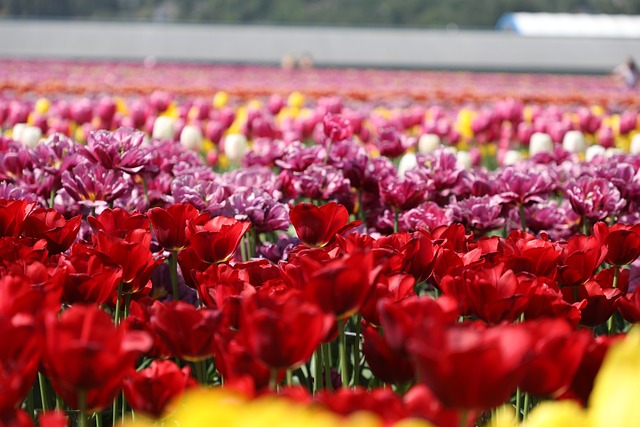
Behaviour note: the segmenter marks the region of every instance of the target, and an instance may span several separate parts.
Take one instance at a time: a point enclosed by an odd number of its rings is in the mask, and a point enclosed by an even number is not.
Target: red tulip
[[[27,413],[27,412],[21,409],[12,409],[4,412],[0,412],[0,426],[5,427],[33,427],[34,423]]]
[[[17,262],[10,267],[10,270],[0,273],[0,315],[11,317],[17,314],[26,314],[40,319],[49,314],[54,314],[59,312],[61,304],[62,286],[64,279],[64,271],[60,269],[50,269],[38,262],[32,262],[28,264]]]
[[[311,203],[300,203],[291,208],[289,215],[291,223],[295,229],[298,237],[306,246],[313,247],[323,247],[328,244],[335,238],[336,234],[341,234],[350,229],[357,227],[360,223],[360,221],[349,222],[349,214],[345,206],[332,202],[321,206],[317,206]]]
[[[420,230],[413,234],[415,235],[402,247],[401,252],[404,256],[403,265],[403,271],[413,275],[418,283],[427,281],[432,274],[433,268],[437,255],[437,248],[433,245],[431,235],[425,230]]]
[[[244,234],[251,226],[251,222],[243,222],[234,219],[218,216],[207,220],[209,214],[204,214],[194,219],[187,222],[187,230],[186,234],[194,254],[203,262],[211,264],[224,262],[230,259],[236,250]]]
[[[67,427],[70,425],[69,418],[65,413],[60,410],[55,410],[51,411],[43,412],[39,414],[37,419],[39,427]]]
[[[404,410],[401,399],[390,388],[379,388],[370,390],[360,387],[354,389],[346,388],[340,388],[333,393],[323,391],[317,395],[316,400],[330,408],[332,412],[346,416],[363,411],[376,414],[380,417],[384,425],[392,425],[404,418]]]
[[[460,413],[454,410],[445,408],[444,406],[427,386],[423,384],[416,384],[403,396],[403,401],[405,408],[407,418],[413,418],[424,419],[438,426],[444,426],[451,427],[460,425]],[[470,411],[468,415],[467,427],[473,427],[476,416],[475,411]]]
[[[429,387],[443,404],[451,408],[481,410],[497,407],[506,401],[516,389],[524,374],[524,369],[530,358],[531,336],[524,328],[513,325],[504,325],[485,328],[478,325],[459,324],[454,326],[430,328],[408,342],[408,347],[416,366],[418,378]]]
[[[579,366],[586,348],[591,342],[591,334],[585,330],[575,331],[573,326],[562,319],[547,319],[539,321],[522,323],[534,336],[533,351],[533,357],[527,366],[524,377],[520,385],[521,390],[537,396],[551,396],[564,392],[570,385]]]
[[[194,272],[194,278],[200,299],[205,306],[210,308],[222,310],[226,317],[228,322],[237,327],[239,323],[240,301],[256,292],[255,287],[245,281],[240,279],[241,271],[226,264],[213,264],[203,272]]]
[[[504,256],[503,261],[508,269],[512,269],[515,273],[526,272],[533,274],[539,277],[544,276],[554,279],[557,272],[557,264],[560,254],[553,243],[544,238],[536,238],[531,234],[520,231],[513,231],[503,242],[500,249]]]
[[[403,273],[381,274],[374,285],[373,291],[369,293],[362,306],[360,311],[364,319],[368,322],[374,325],[379,325],[380,321],[378,311],[378,302],[382,299],[396,302],[408,297],[415,295],[414,290],[415,280],[413,276]]]
[[[448,276],[443,277],[440,283],[440,287],[446,295],[451,295],[462,302],[464,310],[488,323],[495,324],[505,320],[511,322],[518,318],[525,309],[528,299],[528,287],[521,285],[513,271],[506,269],[504,264],[499,263],[493,266],[482,264],[472,267],[466,268],[461,275],[456,277]]]
[[[323,263],[315,261],[309,257],[301,257],[302,267],[304,271],[304,282],[299,284],[305,296],[319,306],[323,311],[333,313],[338,319],[347,318],[357,312],[373,289],[372,285],[381,267],[373,267],[373,252],[366,253],[356,253]]]
[[[362,345],[365,358],[369,366],[375,377],[388,384],[403,384],[413,379],[415,375],[412,363],[407,357],[392,350],[387,343],[379,330],[368,324],[364,324],[362,331],[364,340]]]
[[[0,236],[5,237],[16,237],[21,234],[24,220],[37,204],[33,203],[30,203],[25,200],[12,200],[0,199]]]
[[[606,249],[604,249],[599,239],[595,236],[587,236],[580,234],[571,237],[563,247],[559,261],[558,274],[557,280],[561,286],[570,286],[579,285],[584,283],[591,278],[603,261],[606,255]]]
[[[141,291],[147,285],[154,269],[164,261],[161,259],[155,259],[150,250],[151,238],[150,231],[143,229],[136,229],[128,233],[125,239],[113,235],[109,235],[102,231],[97,232],[96,236],[96,250],[107,256],[112,263],[122,268],[122,273],[123,291],[126,293],[133,293]]]
[[[631,323],[640,323],[640,287],[637,287],[634,292],[630,292],[616,300],[618,310],[622,316],[625,320]]]
[[[89,412],[101,410],[111,403],[120,389],[122,381],[126,375],[134,371],[134,364],[138,356],[148,350],[152,344],[150,338],[146,333],[126,330],[121,326],[116,328],[108,314],[95,306],[85,306],[75,305],[62,313],[59,318],[53,315],[47,318],[45,324],[45,343],[44,364],[46,372],[56,393],[71,407],[85,410]],[[86,408],[79,408],[78,395],[82,392],[86,393]]]
[[[131,232],[135,230],[149,230],[149,219],[141,213],[131,213],[119,207],[114,209],[105,209],[96,217],[89,216],[87,219],[94,232],[102,231],[108,235],[124,238]]]
[[[249,349],[246,343],[241,340],[236,331],[229,329],[223,329],[216,336],[216,353],[215,355],[216,367],[224,380],[225,388],[231,383],[237,383],[249,379],[253,388],[257,390],[267,389],[269,385],[271,377],[271,369],[265,364],[254,356]]]
[[[76,238],[80,228],[82,217],[77,216],[67,221],[60,213],[53,209],[47,209],[41,208],[33,211],[25,218],[23,225],[23,235],[39,239],[44,238],[47,242],[47,248],[50,253],[55,254],[63,252],[69,248]]]
[[[610,227],[599,221],[594,227],[594,234],[602,243],[606,249],[606,254],[605,261],[613,265],[620,266],[630,264],[640,256],[640,224],[634,225],[615,224]]]
[[[318,346],[326,337],[333,323],[332,317],[324,312],[316,305],[303,299],[299,291],[292,289],[287,289],[271,294],[268,289],[262,288],[255,294],[243,299],[241,307],[240,332],[242,339],[252,355],[270,367],[276,369],[294,368],[307,361]]]
[[[98,252],[82,244],[75,244],[71,249],[71,254],[67,257],[61,257],[58,264],[66,270],[63,295],[65,302],[69,304],[80,303],[101,305],[106,302],[115,290],[122,277],[122,269],[118,266],[108,264]]]
[[[33,317],[23,314],[19,314],[11,317],[0,315],[0,334],[3,340],[3,344],[0,348],[0,414],[16,409],[25,399],[36,378],[43,347],[42,342],[43,337]]]
[[[151,208],[147,213],[152,225],[158,243],[164,248],[171,251],[179,251],[189,244],[186,235],[187,221],[194,219],[198,216],[198,210],[192,205],[188,203],[170,205],[167,209],[159,208]]]
[[[123,381],[123,390],[127,401],[134,411],[147,414],[154,418],[160,418],[167,410],[170,403],[180,397],[186,389],[197,386],[196,382],[191,376],[190,367],[186,366],[181,369],[171,360],[154,360],[149,367],[131,374]]]
[[[193,305],[180,301],[171,301],[167,303],[156,301],[151,307],[150,321],[152,330],[161,338],[174,356],[190,361],[197,361],[206,359],[214,355],[215,348],[214,336],[221,321],[219,312],[208,309],[196,309]]]
[[[437,300],[427,297],[419,297],[415,296],[406,298],[397,302],[382,299],[378,304],[378,310],[381,323],[384,333],[385,340],[394,352],[404,355],[408,354],[407,343],[420,329],[429,325],[436,327],[453,324],[457,319],[459,315],[457,302],[446,296],[441,297]]]
[[[617,288],[613,288],[613,268],[617,269],[620,267],[613,267],[601,271],[585,284],[580,286],[562,288],[562,293],[565,301],[572,303],[586,301],[586,305],[581,307],[581,319],[580,323],[585,326],[594,327],[603,323],[615,312],[617,305],[617,300],[625,293],[628,283],[629,269],[620,269]]]

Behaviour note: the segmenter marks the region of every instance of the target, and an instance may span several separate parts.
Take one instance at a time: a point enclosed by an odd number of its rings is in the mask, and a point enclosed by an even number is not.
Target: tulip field
[[[640,277],[640,96],[610,76],[482,73],[339,69],[292,69],[233,65],[0,60],[0,426],[446,426],[639,426],[635,401],[640,389]]]

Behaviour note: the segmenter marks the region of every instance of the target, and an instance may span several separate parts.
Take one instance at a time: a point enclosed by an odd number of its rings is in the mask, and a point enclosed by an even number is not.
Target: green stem
[[[525,208],[523,204],[520,204],[519,207],[519,212],[521,224],[522,231],[525,232],[527,231],[526,218],[525,212]]]
[[[86,427],[87,423],[86,404],[86,394],[87,394],[85,390],[80,390],[78,393],[78,400],[79,412],[78,427]]]
[[[286,372],[286,385],[290,387],[293,383],[293,378],[292,371],[291,369],[287,369]]]
[[[114,322],[116,326],[120,324],[121,299],[122,295],[123,283],[119,282],[117,290],[117,296],[115,308],[114,318]]]
[[[125,420],[126,415],[127,405],[126,399],[124,395],[124,392],[121,392],[121,420]]]
[[[174,250],[171,254],[169,258],[170,278],[172,287],[173,299],[175,301],[179,300],[178,285],[178,273],[177,269],[178,263],[178,251]]]
[[[582,220],[582,232],[584,235],[588,235],[588,221],[585,215],[584,217],[583,215]]]
[[[530,395],[529,393],[525,393],[524,399],[523,418],[523,422],[525,422],[528,416],[529,409],[530,403]]]
[[[195,374],[198,384],[202,385],[204,382],[203,374],[202,371],[202,367],[199,361],[195,361],[194,363],[193,361],[193,366]]]
[[[516,421],[520,420],[521,409],[522,397],[522,393],[520,388],[518,387],[516,390],[516,399],[515,408],[516,412],[515,417],[516,415]]]
[[[315,350],[314,369],[314,378],[313,389],[314,393],[318,393],[321,388],[322,379],[323,359],[322,344]]]
[[[49,203],[49,208],[52,209],[54,208],[55,202],[56,191],[53,187],[50,192]]]
[[[94,415],[96,419],[96,427],[102,427],[103,423],[102,414],[101,412],[98,412],[94,414]]]
[[[64,411],[64,403],[61,397],[57,394],[56,395],[56,404],[55,409],[59,411]]]
[[[617,288],[619,273],[620,268],[617,266],[615,266],[613,281],[612,286],[613,288]]]
[[[242,261],[244,262],[248,261],[248,257],[246,243],[245,245],[246,237],[244,237],[241,242],[240,245]]]
[[[325,388],[330,391],[334,390],[333,389],[331,378],[331,360],[330,347],[330,343],[323,343],[322,346],[324,366]]]
[[[340,368],[341,378],[343,387],[348,387],[349,383],[348,367],[346,345],[346,337],[345,333],[346,323],[346,319],[342,319],[338,321],[339,335],[339,346]]]
[[[201,384],[206,386],[208,384],[207,371],[207,361],[208,360],[204,359],[197,362],[200,367],[201,376],[202,380]]]
[[[34,419],[35,414],[35,410],[34,393],[33,388],[31,388],[27,396],[26,401],[27,412],[28,412],[30,419]]]
[[[131,294],[130,293],[126,293],[128,294],[125,294],[124,314],[124,316],[125,320],[129,315],[131,298]]]
[[[356,388],[359,384],[360,370],[360,348],[362,320],[362,315],[358,314],[356,317],[356,325],[354,351],[354,377],[353,384]]]
[[[48,411],[48,402],[46,388],[46,384],[44,375],[40,372],[38,372],[38,377],[40,392],[42,410],[44,412]]]
[[[400,213],[398,209],[394,209],[394,233],[397,233],[399,230],[399,217]]]
[[[114,397],[114,398],[112,406],[112,426],[114,427],[118,424],[116,422],[118,418],[118,414],[119,412],[118,407],[118,402],[119,396]]]
[[[607,321],[607,326],[608,334],[611,335],[615,333],[614,314],[612,314]],[[617,288],[619,273],[620,268],[616,265],[614,268],[614,274],[612,286],[613,288]]]
[[[324,164],[327,164],[330,156],[330,153],[332,145],[332,141],[330,138],[327,140],[327,144],[326,155],[324,160]]]

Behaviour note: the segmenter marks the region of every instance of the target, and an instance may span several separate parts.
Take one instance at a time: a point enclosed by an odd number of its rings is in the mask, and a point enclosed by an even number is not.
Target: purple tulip
[[[602,220],[613,214],[617,214],[625,205],[626,201],[622,199],[619,191],[612,183],[602,178],[593,178],[589,176],[582,176],[576,180],[569,182],[565,188],[565,192],[569,200],[574,211],[580,216],[592,221]]]

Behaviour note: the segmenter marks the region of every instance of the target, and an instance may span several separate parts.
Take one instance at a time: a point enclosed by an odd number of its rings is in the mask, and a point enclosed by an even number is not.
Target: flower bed
[[[8,425],[30,425],[38,412],[40,425],[64,425],[66,416],[79,425],[116,423],[135,413],[137,424],[158,422],[185,425],[287,423],[293,424],[442,425],[511,425],[514,418],[535,425],[637,425],[631,399],[638,387],[638,332],[629,328],[640,319],[638,288],[640,159],[633,152],[638,112],[570,105],[542,106],[507,100],[467,107],[378,104],[337,97],[303,98],[301,94],[240,102],[219,93],[212,102],[157,93],[137,99],[106,96],[81,100],[50,93],[47,99],[4,98],[6,135],[0,139],[0,323],[6,343],[0,352],[0,418]],[[67,119],[67,135],[49,130]],[[516,137],[526,126],[530,126],[529,139]],[[607,407],[616,404],[615,423]]]

